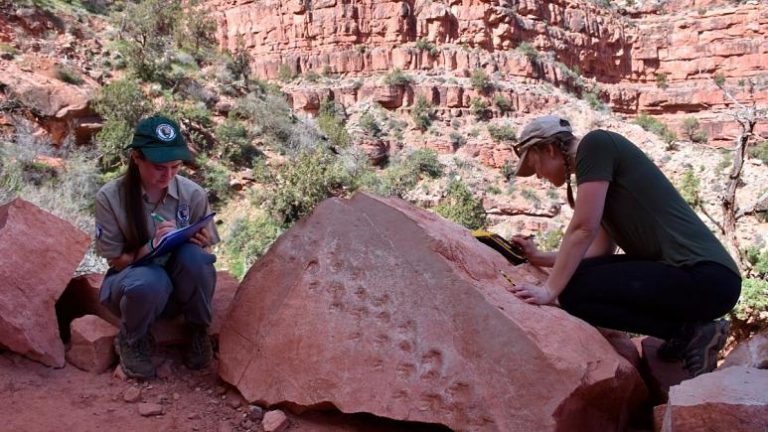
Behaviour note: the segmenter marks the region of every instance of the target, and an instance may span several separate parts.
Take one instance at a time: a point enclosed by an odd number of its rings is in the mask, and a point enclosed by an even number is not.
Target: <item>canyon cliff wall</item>
[[[768,104],[768,41],[768,7],[760,1],[737,5],[722,1],[670,1],[662,6],[646,4],[629,8],[606,8],[584,0],[535,1],[531,0],[359,1],[325,0],[211,0],[205,3],[215,11],[220,45],[231,50],[244,49],[250,54],[255,74],[261,78],[276,79],[282,71],[296,75],[314,73],[337,78],[333,82],[289,84],[285,89],[292,94],[295,108],[313,113],[323,97],[330,97],[347,105],[369,98],[392,110],[412,104],[414,94],[422,94],[442,109],[466,109],[477,94],[467,79],[475,69],[483,69],[497,79],[497,91],[511,99],[515,111],[546,111],[561,102],[545,82],[579,94],[590,89],[616,112],[632,116],[643,112],[664,116],[673,126],[694,113],[713,140],[731,140],[739,127],[723,114],[732,105],[713,81],[714,75],[721,75],[737,100]],[[387,88],[379,78],[396,67],[408,72],[415,79],[408,88]],[[750,79],[759,89],[749,95]]]

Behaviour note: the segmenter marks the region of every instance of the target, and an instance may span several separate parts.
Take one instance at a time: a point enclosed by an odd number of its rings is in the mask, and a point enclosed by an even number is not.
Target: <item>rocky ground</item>
[[[180,353],[175,349],[164,349],[153,358],[160,366],[158,379],[146,382],[138,382],[111,371],[97,374],[82,371],[69,364],[60,369],[50,368],[10,352],[0,352],[0,416],[0,431],[43,432],[62,430],[75,432],[120,431],[145,431],[168,432],[176,431],[229,432],[277,430],[325,432],[338,431],[441,431],[446,429],[421,425],[411,425],[363,416],[342,415],[336,412],[310,413],[300,416],[288,413],[284,429],[265,429],[262,423],[264,412],[260,407],[248,404],[235,389],[219,379],[214,367],[203,371],[192,371],[183,366]]]

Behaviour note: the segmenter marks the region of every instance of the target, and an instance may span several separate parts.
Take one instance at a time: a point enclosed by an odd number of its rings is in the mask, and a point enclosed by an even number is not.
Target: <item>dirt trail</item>
[[[69,364],[61,369],[53,369],[7,351],[0,351],[0,432],[133,432],[137,431],[168,432],[182,431],[223,432],[263,431],[260,422],[251,420],[248,416],[249,406],[234,388],[220,380],[215,372],[215,363],[209,370],[192,371],[183,366],[180,353],[171,347],[155,355],[154,359],[163,377],[147,382],[119,379],[111,370],[100,375],[82,371]],[[298,416],[290,414],[288,432],[357,432],[446,431],[446,428],[396,422],[365,415],[343,415],[339,413],[312,413]],[[144,417],[138,412],[142,403],[159,404],[163,409],[163,415]],[[140,389],[140,397],[133,402],[126,401],[136,389]]]

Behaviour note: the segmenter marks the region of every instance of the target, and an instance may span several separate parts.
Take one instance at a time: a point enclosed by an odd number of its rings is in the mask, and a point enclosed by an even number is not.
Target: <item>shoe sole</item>
[[[717,366],[717,356],[719,352],[725,345],[730,326],[729,321],[721,320],[714,323],[717,327],[713,336],[705,347],[705,357],[703,366],[699,370],[690,372],[693,377],[713,371]]]

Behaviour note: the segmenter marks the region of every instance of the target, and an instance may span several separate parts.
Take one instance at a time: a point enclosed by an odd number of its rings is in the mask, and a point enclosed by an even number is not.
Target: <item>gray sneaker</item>
[[[142,379],[147,379],[154,378],[156,374],[155,368],[151,360],[149,336],[146,335],[132,342],[128,342],[123,336],[122,331],[115,339],[115,348],[120,360],[120,365],[127,376],[131,378]]]
[[[693,336],[687,347],[686,347],[683,366],[688,370],[693,377],[710,372],[717,367],[717,362],[718,354],[725,344],[730,326],[729,322],[725,320],[718,320],[700,324],[695,328]]]

